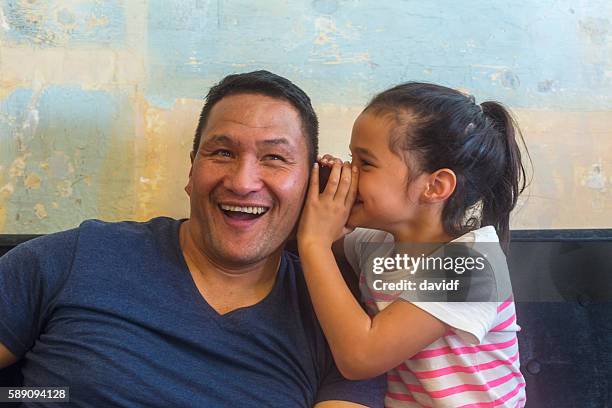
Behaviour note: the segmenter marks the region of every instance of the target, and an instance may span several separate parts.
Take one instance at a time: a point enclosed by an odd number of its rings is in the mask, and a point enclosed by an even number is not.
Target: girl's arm
[[[337,266],[340,271],[345,282],[353,296],[359,301],[361,297],[359,287],[359,276],[348,261],[344,252],[344,236],[332,244],[332,250]],[[363,309],[363,304],[360,304]]]
[[[298,247],[306,281],[316,313],[327,339],[340,372],[348,379],[365,379],[381,374],[397,366],[442,336],[447,327],[439,320],[410,303],[402,300],[395,301],[372,319],[365,313],[346,285],[338,268],[331,249],[332,243],[346,232],[345,224],[356,195],[358,174],[347,164],[335,164],[324,193],[318,194],[318,165],[314,167],[307,199],[298,233]]]

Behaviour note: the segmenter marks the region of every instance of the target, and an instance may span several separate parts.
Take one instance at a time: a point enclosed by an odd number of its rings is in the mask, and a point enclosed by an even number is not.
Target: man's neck
[[[212,308],[222,315],[236,309],[251,306],[263,300],[270,292],[274,286],[279,268],[282,248],[261,261],[247,265],[228,265],[214,259],[207,254],[204,248],[200,248],[201,243],[188,220],[182,223],[179,233],[181,250],[193,279],[200,293]]]

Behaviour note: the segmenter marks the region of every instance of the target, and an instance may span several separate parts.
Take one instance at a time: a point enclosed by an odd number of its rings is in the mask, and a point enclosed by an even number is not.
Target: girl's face
[[[387,231],[395,235],[404,235],[411,230],[418,211],[419,197],[425,188],[426,178],[413,175],[403,158],[398,155],[389,148],[389,139],[395,125],[393,117],[389,115],[380,115],[364,112],[356,120],[353,127],[350,148],[352,155],[352,164],[359,167],[359,179],[357,199],[349,217],[348,224],[354,227],[365,227]],[[409,183],[411,176],[413,180]]]

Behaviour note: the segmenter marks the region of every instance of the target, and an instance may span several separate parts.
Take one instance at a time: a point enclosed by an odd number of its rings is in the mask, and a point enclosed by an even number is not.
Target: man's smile
[[[269,211],[270,207],[264,205],[252,203],[231,203],[220,203],[218,206],[224,215],[224,220],[230,225],[234,227],[247,228],[253,225]]]

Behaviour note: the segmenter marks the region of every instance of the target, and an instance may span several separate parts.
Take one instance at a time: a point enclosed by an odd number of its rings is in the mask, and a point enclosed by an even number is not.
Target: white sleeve
[[[482,277],[489,277],[489,279],[472,280],[470,290],[476,293],[481,293],[485,297],[479,297],[480,301],[432,302],[411,302],[416,306],[435,317],[452,328],[458,336],[467,343],[476,345],[481,343],[486,334],[493,328],[498,315],[497,308],[500,303],[500,294],[510,286],[508,277],[508,285],[504,286],[502,276],[507,276],[507,268],[505,262],[505,258],[493,257],[492,254],[498,254],[494,251],[485,251],[478,247],[481,253],[489,254],[489,261],[494,260],[486,269],[487,275]],[[415,298],[404,294],[400,296],[406,300]],[[466,237],[462,242],[470,242],[470,237]],[[490,230],[495,231],[490,227],[485,227],[485,232]],[[504,267],[492,267],[499,264]],[[487,245],[486,249],[491,249]],[[501,254],[501,250],[498,245],[499,250]],[[492,301],[483,301],[488,299]],[[459,240],[453,242],[460,242]]]
[[[466,343],[476,345],[481,343],[485,335],[490,331],[497,315],[498,302],[411,302],[416,306],[435,317],[452,328]]]
[[[367,259],[368,253],[365,253],[365,243],[378,242],[383,242],[387,233],[382,231],[362,228],[356,228],[356,229],[344,237],[344,253],[347,260],[355,272],[359,275],[361,270],[361,265],[364,259]]]

